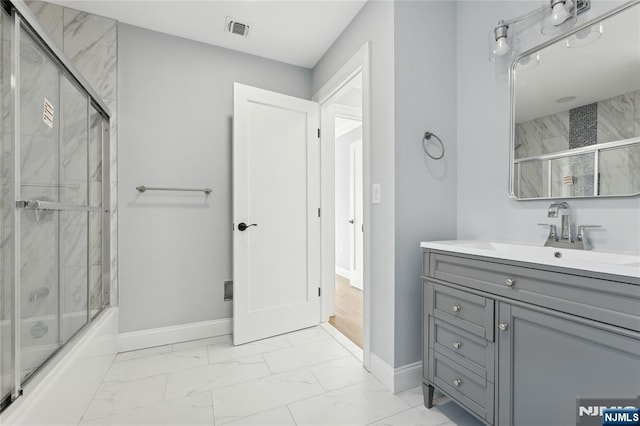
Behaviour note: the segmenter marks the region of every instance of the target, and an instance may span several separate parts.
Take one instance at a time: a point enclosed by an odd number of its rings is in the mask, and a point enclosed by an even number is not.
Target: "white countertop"
[[[544,265],[549,265],[573,269],[640,278],[640,253],[607,252],[594,250],[582,250],[558,248],[517,242],[508,242],[481,240],[447,240],[422,242],[420,247],[430,249],[489,257],[499,259],[520,261]]]

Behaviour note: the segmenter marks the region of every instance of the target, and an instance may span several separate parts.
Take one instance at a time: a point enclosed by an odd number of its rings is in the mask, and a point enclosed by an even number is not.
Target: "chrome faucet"
[[[565,202],[561,202],[557,203],[553,203],[549,206],[548,211],[548,218],[557,218],[559,213],[561,216],[561,234],[559,240],[566,242],[572,242],[571,233],[571,225],[570,218],[571,210],[569,205]]]
[[[557,218],[559,214],[561,217],[561,229],[560,236],[558,237],[556,225],[552,224],[538,224],[544,226],[549,226],[550,231],[544,246],[563,248],[584,249],[589,249],[590,247],[586,238],[585,230],[588,228],[600,228],[600,225],[584,225],[578,226],[578,233],[575,242],[572,237],[571,226],[571,209],[567,202],[557,202],[551,204],[548,209],[548,218]]]

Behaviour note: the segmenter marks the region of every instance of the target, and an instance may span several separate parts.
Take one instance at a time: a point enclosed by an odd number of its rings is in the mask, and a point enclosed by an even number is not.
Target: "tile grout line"
[[[260,355],[264,362],[266,366],[268,371],[269,371],[270,375],[272,375],[274,374],[270,367],[265,357],[264,358],[264,354],[260,354]]]
[[[192,395],[188,395],[184,397],[174,399],[167,401],[161,400],[161,401],[146,405],[132,408],[122,411],[99,416],[88,420],[88,421],[92,422],[100,419],[104,419],[112,417],[115,417],[127,414],[140,409],[145,409],[156,406],[171,402],[175,402],[184,399],[204,394],[205,393],[211,393],[211,391],[205,391]]]
[[[162,401],[166,401],[166,397],[168,386],[169,375],[167,372],[165,382],[164,389],[162,397]]]
[[[79,421],[78,420],[78,425],[80,425],[81,424],[86,413],[92,402],[94,401],[97,394],[104,383],[104,380],[107,375],[113,366],[115,362],[115,355],[114,358],[111,363],[109,367],[105,372],[103,376],[101,381],[94,392],[92,397],[91,399],[83,411]]]
[[[149,407],[171,401],[175,401],[180,398],[167,401],[163,399],[157,402],[152,403],[138,406],[125,410],[121,411],[114,411],[106,414],[102,414],[86,420],[90,422],[100,419],[121,415],[135,410]],[[100,383],[103,384],[117,383],[115,382]],[[163,375],[155,375],[157,376],[152,376],[152,378],[158,377]],[[168,381],[168,374],[162,374],[167,376]],[[188,395],[183,398],[191,396],[192,395]],[[141,380],[148,379],[146,378],[140,379]],[[131,383],[129,382],[122,382],[125,383]],[[166,392],[166,387],[165,388],[165,394]],[[166,386],[166,381],[164,385]],[[86,415],[86,409],[85,412]]]
[[[213,426],[216,426],[215,408],[214,403],[214,399],[213,390],[211,390],[209,391],[211,402],[211,408],[212,414]]]
[[[293,414],[290,408],[288,403],[286,406],[286,407],[289,413],[292,420],[293,420],[294,424],[295,425],[297,426],[297,423]]]

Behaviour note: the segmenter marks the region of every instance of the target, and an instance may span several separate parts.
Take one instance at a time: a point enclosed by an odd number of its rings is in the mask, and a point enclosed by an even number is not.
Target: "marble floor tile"
[[[210,391],[197,395],[132,410],[118,415],[103,417],[80,423],[80,425],[96,425],[131,426],[136,425],[161,426],[165,425],[170,426],[208,425],[210,426],[214,424],[212,401]]]
[[[363,349],[361,348],[341,333],[334,327],[328,322],[324,322],[326,323],[322,323],[318,326],[322,328],[339,343],[343,346],[354,356],[362,363],[364,358],[363,353]]]
[[[289,341],[292,346],[296,346],[320,341],[325,341],[333,339],[325,330],[318,326],[316,326],[286,334],[284,337]]]
[[[206,348],[203,347],[184,351],[172,352],[136,359],[114,363],[104,379],[105,382],[116,381],[128,381],[167,373],[208,364]]]
[[[435,408],[430,410],[425,408],[424,406],[417,406],[371,424],[371,426],[411,426],[415,425],[434,426],[439,426],[452,423],[452,419],[451,419]]]
[[[340,389],[300,401],[289,405],[290,411],[297,425],[364,425],[409,409],[409,405],[399,397],[394,395],[375,379],[370,379],[365,382]]]
[[[270,375],[270,372],[265,361],[261,355],[253,356],[225,361],[204,366],[183,370],[169,374],[165,399],[169,400],[186,396],[263,377]]]
[[[291,346],[287,339],[283,336],[278,336],[271,338],[236,346],[229,342],[207,346],[209,362],[213,363],[222,361],[270,352],[290,347]]]
[[[321,385],[328,391],[334,390],[351,385],[363,382],[374,376],[365,370],[361,362],[354,357],[348,356],[348,357],[335,360],[315,365],[310,367],[311,370]]]
[[[167,375],[161,375],[138,380],[126,382],[117,382],[103,383],[98,390],[92,401],[83,416],[83,420],[89,420],[94,418],[117,414],[130,410],[162,402],[164,396],[167,379]]]
[[[324,393],[324,389],[317,381],[309,369],[302,369],[280,374],[276,374],[263,378],[219,389],[213,390],[213,402],[215,409],[215,421],[217,425],[266,411],[307,398]]]
[[[114,361],[115,362],[127,361],[151,356],[161,354],[168,353],[172,351],[172,345],[166,345],[164,346],[160,346],[154,347],[138,350],[118,353]]]
[[[271,371],[275,373],[291,370],[345,357],[350,356],[350,353],[341,345],[332,339],[324,341],[311,343],[264,354],[264,357]]]
[[[171,345],[172,347],[172,351],[178,351],[190,349],[197,348],[210,345],[219,344],[231,344],[231,335],[223,335],[214,337],[183,342]]]
[[[272,426],[296,426],[296,425],[287,407],[281,407],[268,411],[242,418],[225,424],[227,426]]]
[[[408,403],[412,407],[420,405],[424,405],[422,385],[421,385],[414,388],[398,393],[398,396]]]
[[[449,418],[450,418],[453,423],[460,426],[480,426],[484,424],[471,414],[461,407],[461,406],[447,398],[443,398],[438,402],[434,408],[441,412]]]

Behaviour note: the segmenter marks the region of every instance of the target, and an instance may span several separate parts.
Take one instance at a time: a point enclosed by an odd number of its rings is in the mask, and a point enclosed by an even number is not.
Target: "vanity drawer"
[[[494,344],[486,339],[477,336],[442,320],[433,318],[430,322],[431,326],[430,335],[429,334],[431,348],[471,370],[490,381],[494,383]]]
[[[430,355],[430,381],[437,387],[490,423],[493,423],[494,391],[494,384],[490,382],[459,364],[433,350]]]
[[[433,316],[456,326],[464,329],[485,339],[493,341],[494,305],[494,301],[481,296],[476,295],[438,284],[433,284]]]
[[[640,286],[635,284],[557,272],[553,272],[537,268],[527,267],[431,252],[426,267],[429,277],[516,300],[538,305],[640,332]]]

